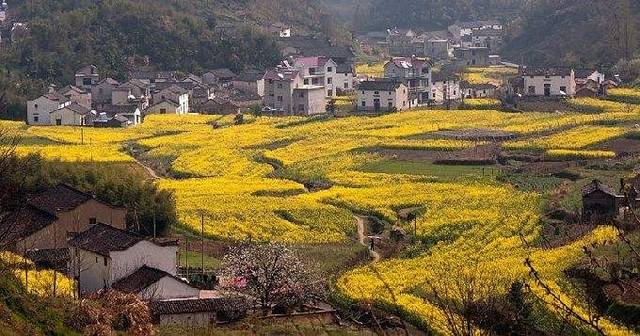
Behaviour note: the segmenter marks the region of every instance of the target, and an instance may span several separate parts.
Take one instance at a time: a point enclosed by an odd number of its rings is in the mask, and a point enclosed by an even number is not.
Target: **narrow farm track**
[[[136,158],[132,156],[136,163],[144,169],[145,169],[150,177],[150,179],[155,180],[159,180],[160,178],[156,172],[150,167],[146,165],[142,162]]]
[[[353,215],[356,220],[357,229],[358,241],[361,245],[366,247],[369,248],[370,255],[373,260],[372,260],[374,263],[379,261],[380,257],[379,253],[373,250],[371,250],[369,244],[367,244],[367,238],[365,234],[365,218],[361,216],[359,216]]]

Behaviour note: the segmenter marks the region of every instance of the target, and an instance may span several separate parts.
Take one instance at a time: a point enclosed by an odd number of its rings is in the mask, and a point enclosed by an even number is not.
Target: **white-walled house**
[[[438,73],[432,75],[432,83],[430,97],[431,102],[438,104],[443,104],[448,101],[455,101],[461,99],[463,93],[460,86],[460,79],[457,75]]]
[[[384,74],[385,78],[391,78],[405,82],[409,89],[411,97],[418,100],[418,104],[425,104],[429,99],[429,91],[431,84],[432,71],[431,70],[431,64],[426,58],[410,57],[394,57],[384,65]]]
[[[70,104],[50,112],[49,117],[50,125],[54,125],[59,126],[63,125],[84,126],[88,124],[88,120],[91,110],[74,102]]]
[[[190,109],[189,104],[189,92],[181,87],[174,84],[153,94],[153,102],[155,106],[163,101],[171,101],[177,103],[179,107],[176,113],[179,114],[184,114],[189,113]]]
[[[160,102],[151,105],[144,110],[144,115],[153,114],[179,114],[177,115],[183,114],[181,110],[180,104],[171,100],[164,100]]]
[[[268,70],[264,76],[265,90],[265,94],[263,98],[263,104],[267,107],[274,109],[278,114],[293,115],[312,115],[326,112],[326,104],[325,97],[326,93],[325,86],[309,84],[305,85],[300,69],[280,67]]]
[[[112,91],[121,84],[119,82],[111,78],[106,78],[91,88],[92,99],[94,103],[99,104],[112,104]]]
[[[99,75],[97,67],[94,65],[87,65],[76,72],[75,77],[75,86],[89,90],[91,90],[91,86],[98,84],[99,80]]]
[[[137,294],[144,300],[162,300],[182,298],[197,298],[200,291],[176,277],[177,271],[176,261],[177,255],[177,242],[162,242],[146,240],[130,232],[99,223],[77,235],[68,242],[71,247],[71,272],[78,280],[79,289],[82,296],[107,288],[113,288],[120,291]]]
[[[64,96],[72,102],[74,102],[91,110],[92,104],[92,95],[91,91],[80,88],[73,85],[69,85],[57,91],[58,93]]]
[[[576,92],[576,88],[575,73],[573,69],[565,68],[548,68],[526,67],[521,70],[521,74],[524,84],[524,94],[528,96],[542,96],[546,97],[559,96],[574,96]]]
[[[56,92],[50,92],[35,99],[27,102],[27,124],[32,125],[50,125],[51,123],[49,118],[51,112],[58,109],[71,104],[71,102],[68,98],[63,96]]]
[[[314,56],[310,57],[300,57],[293,59],[292,64],[293,67],[299,70],[303,80],[303,85],[316,86],[325,86],[326,97],[335,97],[337,94],[336,80],[337,66],[336,62],[329,58],[324,56]]]
[[[412,103],[409,98],[409,89],[403,82],[395,80],[373,80],[360,83],[357,90],[358,94],[357,100],[358,106],[358,110],[363,111],[371,111],[376,112],[397,110],[399,111],[408,109],[412,107]]]

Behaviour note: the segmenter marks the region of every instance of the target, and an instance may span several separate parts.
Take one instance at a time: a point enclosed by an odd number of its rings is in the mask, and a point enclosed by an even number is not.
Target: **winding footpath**
[[[367,238],[365,235],[365,217],[361,216],[359,216],[353,215],[356,220],[358,240],[361,245],[367,247],[369,250],[370,255],[374,263],[379,261],[380,257],[379,253],[371,249],[369,244],[367,244]]]

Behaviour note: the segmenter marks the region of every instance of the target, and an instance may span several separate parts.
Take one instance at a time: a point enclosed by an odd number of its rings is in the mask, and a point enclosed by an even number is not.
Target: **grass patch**
[[[477,178],[487,178],[495,176],[499,170],[493,167],[470,165],[439,165],[426,162],[415,162],[396,160],[391,159],[368,163],[359,169],[364,172],[378,173],[416,175],[436,177],[446,180],[453,180],[470,177]]]

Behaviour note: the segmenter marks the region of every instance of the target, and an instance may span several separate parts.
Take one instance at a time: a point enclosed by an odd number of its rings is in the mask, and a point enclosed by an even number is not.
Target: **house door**
[[[374,109],[375,111],[379,111],[381,106],[380,99],[374,99]]]
[[[544,87],[544,95],[548,97],[549,96],[551,96],[551,84],[545,84]]]
[[[56,119],[56,125],[58,126],[62,125],[62,120],[60,119]]]

